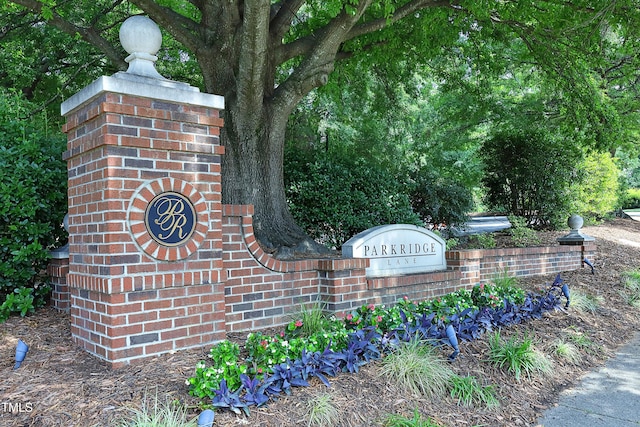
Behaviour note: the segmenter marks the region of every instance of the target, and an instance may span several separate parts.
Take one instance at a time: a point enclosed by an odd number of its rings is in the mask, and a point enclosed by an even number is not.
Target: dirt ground
[[[545,351],[553,340],[572,331],[584,334],[596,344],[591,351],[583,351],[583,362],[577,367],[555,360],[553,376],[516,380],[512,376],[488,364],[486,337],[471,343],[461,343],[461,356],[450,366],[460,375],[473,375],[484,385],[495,384],[500,402],[499,409],[489,410],[460,407],[450,398],[428,398],[404,394],[379,377],[377,363],[366,365],[357,375],[342,374],[332,379],[330,389],[316,381],[309,387],[295,389],[291,396],[283,397],[261,408],[253,409],[249,418],[223,413],[216,414],[216,426],[300,426],[308,424],[308,402],[319,395],[328,393],[339,410],[338,426],[382,426],[389,413],[412,417],[415,410],[443,426],[534,426],[543,410],[555,404],[561,390],[576,384],[584,374],[601,366],[616,350],[636,333],[640,324],[639,313],[624,303],[620,293],[623,289],[622,272],[640,267],[640,223],[627,219],[617,219],[596,227],[586,227],[581,231],[596,238],[598,253],[595,259],[596,274],[592,275],[589,268],[563,273],[562,277],[571,288],[603,299],[596,313],[582,313],[572,309],[547,315],[543,319],[503,330],[503,336],[528,333],[535,337],[536,347]],[[71,340],[68,316],[45,307],[27,318],[13,317],[0,326],[0,426],[111,426],[130,413],[131,408],[139,408],[145,395],[183,402],[191,408],[191,416],[197,416],[197,400],[189,396],[185,380],[193,374],[196,363],[205,358],[209,348],[177,352],[152,359],[143,364],[112,370],[97,359],[76,348]],[[26,360],[18,370],[13,370],[15,346],[19,337],[31,345]],[[554,275],[519,280],[522,287],[533,289],[553,281]],[[544,240],[552,242],[564,233],[545,233]]]

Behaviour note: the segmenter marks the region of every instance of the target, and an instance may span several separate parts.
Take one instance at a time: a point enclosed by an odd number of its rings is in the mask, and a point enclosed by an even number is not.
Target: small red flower
[[[263,373],[263,369],[262,368],[258,368],[257,371],[258,374],[262,374]]]
[[[377,316],[377,319],[376,319],[378,323],[382,322],[382,316]]]
[[[408,301],[408,296],[405,295],[403,298],[405,301]]]
[[[350,321],[353,319],[353,315],[351,314],[347,314],[346,317],[347,320]]]
[[[297,327],[301,327],[303,324],[304,323],[300,320],[298,320],[295,322],[295,326]]]
[[[373,304],[369,304],[368,306],[369,310],[373,310],[372,311],[375,309],[375,305]]]
[[[260,343],[261,346],[266,349],[268,345],[268,342],[266,340],[262,340]]]
[[[280,333],[280,337],[282,337],[282,339],[285,335],[283,331],[281,332]]]

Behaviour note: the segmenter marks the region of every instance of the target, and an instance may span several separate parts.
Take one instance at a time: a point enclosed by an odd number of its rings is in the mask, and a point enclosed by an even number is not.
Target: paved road
[[[640,221],[640,210],[632,210],[634,211],[628,210],[622,211],[632,219],[637,220],[635,221]]]
[[[539,426],[550,427],[640,427],[640,333],[636,333],[635,338],[617,352],[616,356],[608,361],[605,366],[598,371],[587,374],[575,388],[565,391],[561,394],[558,405],[546,411],[538,421]]]

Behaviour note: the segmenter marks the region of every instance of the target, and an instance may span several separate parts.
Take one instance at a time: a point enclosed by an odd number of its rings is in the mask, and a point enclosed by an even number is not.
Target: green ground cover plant
[[[519,382],[523,374],[530,378],[537,374],[550,374],[552,370],[551,361],[542,353],[535,349],[533,339],[527,336],[520,339],[514,335],[505,340],[501,335],[500,331],[496,331],[489,337],[490,361],[496,366],[514,374],[516,380]]]
[[[539,244],[539,239],[536,232],[531,228],[529,228],[527,219],[521,216],[509,215],[508,218],[512,226],[508,230],[512,240],[513,244],[519,247],[535,246],[535,245]]]
[[[327,393],[323,393],[311,399],[306,403],[308,420],[307,426],[326,426],[328,427],[336,425],[339,413],[333,402],[333,398],[331,394]]]
[[[418,363],[427,359],[427,353],[437,345],[450,345],[447,329],[452,330],[460,342],[475,340],[486,332],[525,322],[530,319],[540,319],[545,311],[560,309],[562,304],[557,287],[563,280],[558,280],[539,293],[529,293],[521,299],[522,290],[517,290],[512,283],[486,284],[478,285],[471,290],[460,291],[430,300],[418,302],[405,297],[390,308],[367,303],[340,319],[333,316],[319,316],[322,307],[318,305],[301,309],[284,328],[281,332],[272,336],[257,332],[248,334],[243,350],[235,343],[223,341],[212,348],[208,360],[197,363],[195,375],[187,380],[191,394],[201,399],[203,407],[210,407],[248,414],[250,406],[260,406],[282,394],[291,394],[293,387],[308,386],[310,378],[316,378],[329,387],[329,378],[341,372],[356,373],[362,365],[381,358],[386,366],[409,366],[411,369],[397,369],[398,377],[410,384],[413,378],[408,372],[421,372],[413,390],[422,393],[432,393],[421,380],[430,369],[441,376],[448,378],[446,386],[436,386],[436,390],[444,390],[446,395],[451,391],[450,372],[446,366]],[[522,369],[526,372],[544,372],[540,361],[531,368],[527,364]],[[314,327],[304,328],[305,321]]]
[[[387,427],[440,427],[440,425],[434,422],[430,418],[424,419],[416,409],[413,414],[413,417],[409,418],[401,415],[394,414],[390,414],[385,421],[384,426]]]
[[[411,394],[429,396],[444,396],[448,389],[449,382],[454,374],[447,361],[441,358],[432,346],[414,337],[411,341],[402,344],[398,348],[383,359],[380,370],[381,375],[396,384],[405,392]]]
[[[496,389],[494,385],[482,386],[474,376],[461,376],[455,375],[451,378],[450,385],[450,396],[456,400],[459,405],[490,409],[499,406],[499,402],[496,396]]]
[[[587,334],[580,331],[574,326],[571,326],[565,329],[567,336],[568,341],[572,343],[578,347],[592,354],[597,353],[601,350],[600,349]]]
[[[603,302],[602,297],[595,296],[577,289],[571,292],[571,307],[577,311],[584,313],[595,313],[599,307]]]
[[[125,419],[117,421],[115,425],[118,427],[196,427],[197,420],[184,421],[189,418],[187,408],[178,402],[166,400],[160,400],[157,393],[151,398],[145,394],[141,409],[131,409],[131,414]]]
[[[565,362],[574,365],[579,365],[582,361],[582,356],[577,346],[573,343],[560,338],[553,341],[551,345],[551,350],[554,355]]]
[[[640,309],[640,269],[632,270],[624,273],[625,280],[624,283],[624,290],[620,292],[621,295],[626,302],[631,306],[635,308]]]

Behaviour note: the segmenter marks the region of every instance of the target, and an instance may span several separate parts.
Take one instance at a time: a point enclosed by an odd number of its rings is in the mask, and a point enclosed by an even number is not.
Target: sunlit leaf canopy
[[[437,160],[428,154],[435,141],[442,147],[453,141],[453,150],[443,150],[458,165],[470,159],[462,154],[473,153],[471,139],[501,128],[544,125],[574,144],[614,152],[618,146],[636,143],[638,124],[638,48],[640,25],[638,0],[546,1],[331,0],[325,1],[284,0],[170,1],[135,0],[125,1],[15,0],[0,6],[0,44],[9,48],[1,52],[0,84],[18,89],[39,102],[54,105],[98,76],[125,69],[125,53],[117,41],[118,27],[129,15],[148,14],[163,30],[164,43],[157,66],[163,76],[197,85],[204,91],[225,96],[225,125],[220,134],[224,146],[223,203],[255,205],[254,227],[265,247],[301,247],[296,243],[305,239],[287,211],[283,185],[283,165],[286,123],[298,106],[314,108],[314,99],[330,96],[329,104],[339,108],[341,96],[348,91],[354,118],[371,138],[381,138],[384,133],[358,115],[357,95],[373,94],[379,102],[368,106],[366,112],[391,124],[392,116],[375,115],[390,109],[399,118],[404,107],[427,138],[398,131],[392,134],[400,152],[416,160],[416,167]],[[405,101],[414,95],[427,104],[416,107]],[[419,117],[422,111],[439,119],[427,121]],[[24,72],[12,64],[21,60]],[[437,130],[429,131],[428,126],[441,124]],[[420,143],[406,147],[412,139]]]

